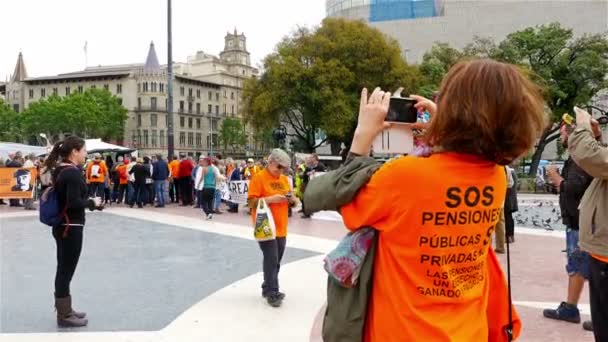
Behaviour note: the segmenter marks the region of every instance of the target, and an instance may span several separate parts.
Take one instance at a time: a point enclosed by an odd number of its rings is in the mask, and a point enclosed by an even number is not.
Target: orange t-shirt
[[[128,180],[127,165],[123,164],[120,164],[122,165],[117,166],[116,170],[119,176],[119,184],[122,185],[126,185],[128,184]]]
[[[285,175],[281,175],[278,177],[273,176],[269,171],[263,170],[254,175],[249,184],[248,193],[248,199],[254,199],[272,196],[273,195],[287,195],[290,191],[288,179]],[[288,205],[287,201],[282,203],[273,203],[268,205],[270,208],[272,213],[276,229],[276,237],[286,237],[287,233],[288,217]],[[255,225],[256,213],[256,208],[252,208],[252,220]]]
[[[86,172],[87,178],[90,183],[104,183],[106,174],[107,172],[107,168],[104,161],[97,162],[93,161],[95,162],[90,163],[88,167]]]
[[[366,323],[365,342],[414,341],[488,341],[490,334],[490,323],[486,312],[495,309],[499,312],[507,312],[508,305],[498,308],[489,308],[490,278],[502,273],[491,265],[488,255],[492,234],[500,218],[507,187],[504,168],[472,156],[452,153],[438,153],[427,158],[405,157],[386,164],[375,173],[367,185],[362,188],[352,202],[340,209],[345,224],[351,231],[366,226],[374,226],[380,233],[374,268],[373,289]],[[505,295],[504,302],[509,302]]]
[[[177,178],[179,174],[179,169],[180,161],[178,160],[174,160],[169,163],[169,167],[170,169],[172,178]]]

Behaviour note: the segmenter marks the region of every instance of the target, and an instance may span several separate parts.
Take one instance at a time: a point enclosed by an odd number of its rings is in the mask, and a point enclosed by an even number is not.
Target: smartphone
[[[415,105],[417,101],[411,98],[395,97],[391,97],[387,117],[386,115],[385,121],[399,123],[413,123],[417,122],[418,116],[418,111]]]

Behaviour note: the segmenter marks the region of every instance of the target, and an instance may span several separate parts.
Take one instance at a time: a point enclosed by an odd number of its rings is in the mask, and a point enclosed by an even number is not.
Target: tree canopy
[[[222,123],[221,127],[219,131],[219,136],[220,144],[224,146],[224,150],[227,150],[229,146],[234,150],[238,146],[244,146],[247,142],[247,136],[244,128],[239,119],[231,118],[226,118]]]
[[[585,35],[574,39],[573,31],[556,23],[527,28],[510,34],[501,42],[497,44],[490,39],[476,37],[473,42],[460,51],[445,44],[437,43],[424,57],[420,69],[431,87],[438,88],[440,80],[451,66],[461,60],[476,57],[487,57],[518,65],[525,71],[527,75],[541,87],[543,91],[551,121],[544,131],[535,150],[530,175],[535,174],[545,146],[559,137],[559,123],[563,114],[571,111],[575,105],[584,107],[596,93],[608,86],[606,78],[608,71],[608,39],[603,34]]]
[[[244,90],[245,118],[258,131],[281,125],[290,127],[289,135],[296,138],[307,151],[312,151],[327,140],[343,142],[349,145],[356,123],[360,92],[363,87],[371,88],[379,86],[385,89],[393,90],[401,86],[408,92],[417,91],[419,78],[417,68],[409,66],[404,62],[397,42],[362,22],[328,18],[323,21],[321,26],[312,30],[300,28],[279,43],[275,52],[264,58],[263,71],[259,79],[252,79],[247,82]],[[317,142],[319,129],[326,133],[327,139]]]
[[[66,134],[73,134],[83,137],[91,137],[109,140],[113,139],[122,140],[124,133],[124,127],[127,116],[127,109],[120,104],[119,99],[104,89],[89,89],[82,93],[76,92],[64,97],[53,96],[31,103],[27,109],[20,115],[21,131],[24,136],[36,136],[40,133],[44,133],[51,139]]]
[[[18,114],[12,110],[8,104],[7,105],[1,97],[0,99],[0,141],[16,141],[21,141],[19,132],[20,128],[20,123]]]

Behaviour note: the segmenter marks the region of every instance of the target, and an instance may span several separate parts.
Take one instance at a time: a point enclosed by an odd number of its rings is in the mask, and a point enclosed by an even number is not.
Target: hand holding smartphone
[[[400,90],[398,90],[394,96],[390,98],[388,112],[385,118],[385,122],[390,123],[390,127],[384,130],[374,139],[373,146],[374,153],[389,154],[408,154],[412,152],[414,147],[413,142],[412,124],[416,123],[418,119],[418,109],[416,106],[418,101],[414,98],[400,96]]]

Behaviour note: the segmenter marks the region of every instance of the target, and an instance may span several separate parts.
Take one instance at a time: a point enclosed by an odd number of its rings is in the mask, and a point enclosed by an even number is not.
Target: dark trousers
[[[148,198],[148,188],[146,184],[144,183],[139,183],[135,182],[134,185],[134,197],[133,201],[139,206],[143,206],[147,202]]]
[[[213,213],[214,211],[214,206],[213,208],[214,200],[215,188],[203,188],[201,196],[202,203],[202,208],[205,214],[208,215]]]
[[[91,182],[89,185],[89,196],[92,197],[98,197],[103,198],[104,196],[104,183],[96,182]]]
[[[126,203],[130,202],[128,200],[128,184],[121,184],[120,186],[119,184],[117,201],[119,203],[122,203],[123,201]],[[125,200],[125,196],[127,197]]]
[[[120,187],[119,180],[115,180],[114,184],[113,185],[111,198],[112,200],[112,202],[117,202],[117,201],[119,197],[119,191]]]
[[[171,200],[172,203],[178,203],[180,199],[180,192],[179,179],[173,178],[169,185],[169,196]]]
[[[146,184],[148,197],[147,198],[147,203],[151,205],[154,205],[154,200],[155,194],[154,187],[154,183],[148,183],[150,184]]]
[[[589,281],[591,314],[596,342],[604,342],[608,341],[608,264],[591,257],[590,264],[590,277]]]
[[[274,240],[258,242],[263,254],[263,265],[264,281],[262,285],[262,295],[271,295],[279,292],[279,285],[278,276],[280,268],[280,263],[283,256],[286,244],[286,237],[278,237]]]
[[[192,205],[193,203],[193,188],[192,184],[191,179],[190,177],[184,177],[179,179],[180,187],[180,193],[182,200],[182,204],[185,205]]]
[[[203,199],[203,191],[201,190],[197,190],[196,193],[196,204],[197,208],[204,208],[202,207]]]
[[[110,187],[109,184],[106,188],[104,185],[104,197],[105,203],[109,203],[111,199],[111,194]]]
[[[70,296],[70,284],[76,269],[82,249],[83,239],[83,227],[77,226],[70,226],[66,238],[63,237],[65,226],[58,226],[52,228],[52,233],[56,243],[57,249],[57,266],[55,280],[55,298],[62,298]]]
[[[507,237],[513,237],[514,235],[515,223],[514,225],[513,213],[509,211],[505,211],[504,213],[505,217],[505,232]]]

